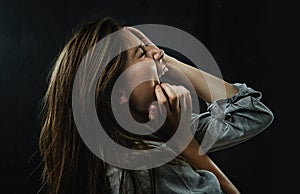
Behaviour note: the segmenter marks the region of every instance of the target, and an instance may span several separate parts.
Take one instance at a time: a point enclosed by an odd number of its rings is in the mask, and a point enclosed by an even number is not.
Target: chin
[[[149,112],[148,110],[151,103],[148,105],[142,105],[138,103],[134,103],[131,101],[130,100],[129,107],[132,116],[137,122],[144,123],[149,121],[149,120],[148,116]]]

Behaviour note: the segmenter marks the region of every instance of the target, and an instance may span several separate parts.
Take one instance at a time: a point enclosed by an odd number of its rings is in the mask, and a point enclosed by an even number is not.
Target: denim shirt
[[[211,152],[231,147],[250,139],[265,130],[272,122],[274,118],[273,114],[270,109],[261,102],[262,93],[246,86],[246,84],[235,83],[234,86],[238,89],[238,93],[230,98],[217,100],[209,104],[206,112],[199,114],[192,113],[191,126],[191,130],[194,130],[194,136],[200,145],[203,151],[207,152]],[[150,193],[163,194],[219,194],[223,193],[218,180],[214,174],[206,170],[194,170],[189,164],[183,165],[165,164],[150,171],[148,170],[128,171],[109,165],[107,171],[107,175],[113,194],[119,194],[120,181],[122,176],[126,179],[126,193],[141,193],[146,194]],[[137,178],[131,179],[130,173],[134,173]],[[154,176],[154,184],[152,181]]]

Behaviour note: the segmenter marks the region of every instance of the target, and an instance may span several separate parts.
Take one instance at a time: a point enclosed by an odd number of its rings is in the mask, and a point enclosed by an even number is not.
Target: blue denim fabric
[[[191,125],[191,129],[195,133],[195,137],[205,152],[211,152],[227,148],[233,146],[250,139],[265,130],[272,122],[274,118],[273,114],[270,109],[265,106],[261,101],[262,93],[246,86],[246,84],[235,83],[234,86],[239,90],[237,94],[228,99],[220,99],[208,105],[208,111],[200,114],[192,114]],[[195,170],[187,164],[183,166],[168,164],[152,169],[153,175],[147,170],[133,171],[129,172],[115,167],[109,166],[107,176],[113,190],[112,193],[119,194],[119,187],[122,174],[126,182],[127,191],[124,193],[143,193],[141,194],[153,193],[153,188],[156,194],[219,194],[223,193],[217,179],[213,173],[205,170]],[[151,175],[155,177],[154,189],[151,185]],[[138,179],[135,180],[131,179],[130,173],[134,173]]]
[[[202,114],[191,117],[195,120],[195,125],[197,125],[195,134],[195,138],[200,144],[202,148],[205,152],[211,152],[231,147],[250,139],[263,131],[272,123],[274,116],[270,109],[268,108],[260,101],[262,97],[262,93],[246,86],[246,84],[235,83],[234,86],[238,89],[238,93],[229,99],[221,99],[216,101],[211,104],[208,104],[208,111]],[[216,141],[210,141],[210,139],[214,139]],[[206,144],[213,143],[211,146]]]

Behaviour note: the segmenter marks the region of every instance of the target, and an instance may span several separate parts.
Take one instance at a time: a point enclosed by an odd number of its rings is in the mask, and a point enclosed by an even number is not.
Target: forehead
[[[128,49],[135,47],[140,46],[138,45],[142,44],[142,41],[131,32],[128,29],[124,28],[122,30],[118,31],[118,37],[124,44],[125,48],[130,48]]]

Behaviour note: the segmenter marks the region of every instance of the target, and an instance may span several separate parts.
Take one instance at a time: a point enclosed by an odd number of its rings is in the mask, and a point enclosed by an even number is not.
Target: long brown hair
[[[79,65],[84,56],[100,39],[121,28],[112,18],[106,18],[90,21],[85,23],[74,33],[60,53],[50,74],[49,86],[42,102],[43,109],[41,115],[42,127],[39,144],[40,151],[44,162],[43,179],[49,193],[86,193],[90,194],[99,193],[109,193],[109,187],[105,176],[106,166],[104,162],[91,153],[82,141],[78,133],[73,119],[72,108],[72,85]],[[99,80],[96,94],[105,94],[105,90],[109,89],[110,83],[120,70],[124,58],[124,54],[120,54],[105,68]],[[99,95],[96,95],[97,105],[101,104]]]
[[[123,27],[113,19],[109,17],[108,18],[98,19],[87,22],[82,25],[75,31],[58,56],[53,68],[49,73],[50,77],[48,88],[42,102],[41,119],[42,129],[40,135],[39,147],[42,156],[44,169],[42,175],[45,188],[50,194],[71,194],[85,194],[110,193],[111,189],[106,176],[107,164],[91,152],[83,142],[76,128],[73,116],[72,107],[72,89],[75,76],[81,62],[90,49],[94,47],[98,41],[110,34],[121,29]],[[115,81],[122,72],[126,58],[126,52],[120,52],[120,54],[113,58],[101,72],[100,78],[97,82],[95,101],[96,109],[101,123],[109,136],[119,143],[130,148],[141,149],[147,148],[147,144],[143,140],[161,141],[156,136],[145,137],[140,137],[129,134],[118,125],[114,118],[110,105],[110,100],[112,87]],[[126,192],[125,183],[122,179],[120,189],[121,193]],[[100,51],[104,56],[107,52],[105,49]],[[153,179],[150,184],[154,186]],[[153,174],[152,169],[148,173]],[[105,114],[100,113],[105,112]]]

